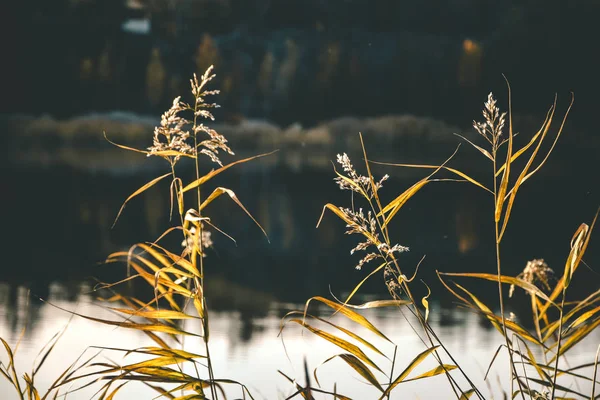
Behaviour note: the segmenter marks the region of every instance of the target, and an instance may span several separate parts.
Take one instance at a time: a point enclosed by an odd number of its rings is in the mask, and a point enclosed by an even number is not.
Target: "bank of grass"
[[[283,383],[288,382],[295,391],[289,398],[362,398],[346,392],[342,381],[331,390],[319,386],[319,370],[334,359],[345,363],[349,375],[357,375],[374,388],[380,400],[402,395],[402,383],[433,378],[438,386],[446,381],[445,398],[492,398],[486,388],[478,387],[444,344],[444,339],[429,324],[429,287],[418,278],[418,265],[410,275],[400,260],[408,248],[394,241],[389,226],[403,206],[428,185],[441,181],[465,181],[488,193],[495,228],[492,234],[496,244],[495,268],[488,273],[438,272],[439,279],[464,307],[485,317],[500,334],[497,353],[506,352],[510,361],[506,370],[511,386],[502,389],[506,397],[528,399],[597,398],[597,355],[579,366],[566,363],[569,352],[600,325],[600,289],[590,294],[570,293],[568,289],[588,247],[597,215],[575,231],[560,279],[552,285],[550,268],[541,260],[523,260],[524,272],[515,277],[502,274],[503,242],[519,189],[545,164],[559,140],[570,105],[552,138],[549,132],[555,116],[556,102],[552,105],[541,128],[530,136],[522,148],[514,145],[510,91],[508,114],[501,112],[491,93],[485,104],[483,121],[474,124],[482,139],[477,143],[462,138],[490,164],[490,181],[481,182],[451,166],[456,151],[440,165],[391,164],[400,168],[419,168],[427,171],[424,177],[386,203],[380,196],[388,175],[376,179],[371,172],[373,162],[360,135],[362,174],[345,153],[338,155],[334,178],[340,189],[350,191],[351,199],[347,206],[326,204],[323,210],[341,219],[347,233],[360,238],[352,252],[364,255],[355,267],[370,272],[344,299],[317,296],[308,300],[304,309],[290,312],[282,319],[282,330],[294,323],[338,348],[339,353],[329,355],[312,371],[306,365],[301,377],[280,371]],[[213,76],[210,67],[202,77],[191,79],[192,103],[176,98],[155,130],[153,145],[143,150],[115,144],[122,149],[164,159],[167,171],[131,193],[117,215],[117,219],[129,201],[164,179],[171,180],[169,194],[172,219],[177,222],[152,242],[135,244],[130,250],[111,254],[106,261],[123,263],[125,275],[122,281],[101,286],[112,294],[105,299],[120,319],[108,320],[72,313],[95,322],[136,330],[147,336],[149,345],[131,349],[105,349],[125,354],[143,355],[143,360],[126,364],[96,360],[93,356],[64,371],[44,395],[37,391],[35,377],[61,334],[52,339],[31,373],[22,375],[15,370],[13,349],[3,340],[9,363],[0,365],[0,372],[12,385],[17,399],[58,398],[73,386],[98,385],[97,399],[114,399],[125,385],[144,384],[156,391],[157,397],[173,399],[224,399],[226,387],[237,387],[239,398],[254,398],[248,387],[227,377],[225,371],[215,371],[211,357],[210,314],[224,300],[209,294],[233,289],[206,279],[205,270],[218,267],[207,256],[213,240],[234,240],[210,221],[210,208],[224,195],[256,222],[258,232],[266,234],[232,189],[220,187],[207,194],[203,185],[228,169],[270,154],[254,156],[223,165],[219,155],[232,152],[225,137],[204,123],[214,119],[210,109],[218,106],[206,100],[219,92],[206,89]],[[422,345],[405,365],[397,362],[397,345],[362,314],[361,310],[392,306],[398,309],[398,323],[410,323]],[[506,288],[526,291],[531,310],[532,330],[524,326],[504,310]],[[390,297],[354,305],[353,298],[367,279],[380,279],[387,288]],[[479,299],[465,285],[476,278],[478,285],[497,285],[499,312]],[[143,299],[124,294],[119,285],[139,279],[149,286],[153,295]],[[194,161],[196,176],[191,182],[184,182],[177,173],[181,157]],[[353,329],[310,311],[315,303],[327,308],[357,328]],[[162,238],[177,234],[182,241],[180,249],[162,247]],[[199,161],[204,155],[216,164],[214,169],[202,172]],[[426,285],[428,295],[417,299],[414,285]],[[203,344],[201,352],[189,352],[190,340]],[[395,350],[389,354],[382,350],[385,342]],[[584,383],[592,386],[588,394],[579,387]],[[360,336],[365,329],[371,336]]]

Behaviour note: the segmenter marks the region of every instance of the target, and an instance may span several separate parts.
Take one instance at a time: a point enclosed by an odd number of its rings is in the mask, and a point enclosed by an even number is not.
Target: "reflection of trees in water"
[[[16,340],[23,330],[26,338],[35,337],[39,323],[41,322],[42,312],[46,307],[52,307],[52,305],[43,303],[40,299],[50,303],[58,301],[66,301],[71,303],[75,303],[79,300],[83,287],[80,281],[68,281],[64,283],[51,283],[43,281],[30,279],[30,281],[22,284],[14,284],[0,283],[0,306],[3,310],[4,318],[4,322],[0,322],[0,325],[4,325]]]

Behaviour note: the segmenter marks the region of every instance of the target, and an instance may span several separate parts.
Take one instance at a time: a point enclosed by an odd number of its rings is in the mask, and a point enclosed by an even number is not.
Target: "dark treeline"
[[[575,92],[577,100],[573,121],[591,122],[593,100],[600,88],[595,75],[598,66],[594,53],[596,35],[594,20],[600,11],[600,1],[572,2],[531,0],[500,2],[473,0],[434,1],[400,0],[137,0],[58,0],[50,2],[38,0],[12,3],[5,28],[9,54],[8,92],[3,93],[3,112],[50,113],[62,118],[86,112],[119,109],[154,114],[169,106],[172,97],[186,92],[189,76],[214,63],[222,92],[218,100],[227,118],[254,117],[267,118],[285,124],[296,121],[307,123],[343,115],[376,115],[405,112],[442,118],[464,126],[490,90],[505,98],[504,73],[512,83],[520,112],[538,114],[545,111],[556,92],[566,102],[570,90]]]

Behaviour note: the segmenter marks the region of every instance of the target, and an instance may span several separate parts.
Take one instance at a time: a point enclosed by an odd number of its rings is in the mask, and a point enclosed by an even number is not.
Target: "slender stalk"
[[[554,399],[555,395],[557,375],[558,375],[558,366],[560,355],[562,335],[563,312],[566,294],[566,286],[563,289],[559,319],[558,339],[556,357],[552,384],[552,388],[551,399]]]
[[[207,366],[209,374],[211,395],[213,399],[218,400],[218,393],[214,386],[215,379],[209,348],[209,340],[208,313],[208,309],[205,296],[204,295],[204,271],[203,254],[198,255],[198,252],[194,250],[193,255],[195,263],[199,255],[200,270],[200,289],[202,296],[202,308],[204,313],[203,318],[203,332],[202,336],[204,341],[207,360]],[[195,166],[196,180],[200,179],[198,155],[198,143],[196,131],[194,129],[194,142]],[[197,210],[200,218],[202,217],[201,210],[201,185],[197,185]],[[198,97],[195,97],[193,128],[197,127]],[[199,220],[198,227],[199,247],[202,252],[202,224]]]
[[[590,399],[595,399],[595,394],[596,382],[598,367],[598,362],[600,354],[600,346],[599,344],[594,360],[594,372],[592,382],[592,390],[591,394]]]
[[[513,383],[513,379],[516,379],[519,387],[522,398],[525,399],[520,381],[516,369],[513,358],[511,343],[508,337],[506,325],[504,306],[501,276],[500,244],[499,227],[499,221],[495,221],[495,239],[496,259],[498,283],[498,290],[503,331],[509,355],[510,368],[511,374],[511,392],[514,392],[512,388]],[[493,145],[493,182],[494,186],[493,190],[494,196],[494,207],[497,207],[498,201],[498,184],[495,176],[496,172],[496,147]]]

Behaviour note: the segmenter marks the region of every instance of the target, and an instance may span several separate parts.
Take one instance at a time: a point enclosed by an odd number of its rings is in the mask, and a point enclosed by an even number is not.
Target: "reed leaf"
[[[553,112],[554,106],[551,106],[541,127],[536,133],[530,140],[529,142],[516,152],[512,156],[509,164],[512,164],[516,160],[532,146],[536,141],[540,135],[545,129],[544,129],[548,123],[549,116],[551,111]],[[498,177],[506,167],[506,162],[497,170],[495,176]]]
[[[267,239],[269,238],[266,232],[263,228],[247,209],[244,206],[238,198],[236,194],[232,190],[222,187],[217,187],[211,194],[200,206],[200,211],[210,204],[214,200],[224,194],[226,194],[244,211],[261,230]]]
[[[141,187],[133,193],[125,200],[120,209],[113,223],[112,227],[114,227],[122,212],[128,202],[132,199],[138,195],[142,193],[166,177],[173,174],[169,172],[150,181]]]
[[[512,109],[511,89],[507,79],[506,81],[508,89],[509,105],[509,122],[508,145],[505,167],[500,183],[499,190],[496,197],[495,214],[495,222],[499,222],[501,217],[503,205],[505,200],[504,198],[507,191],[510,175],[510,161],[512,157],[513,146]]]
[[[380,355],[387,358],[383,352],[382,352],[370,342],[348,329],[342,327],[324,319],[313,315],[307,314],[306,316],[314,319],[331,326],[340,331],[344,333],[348,336]],[[294,312],[288,313],[288,315],[298,314],[302,314],[301,312],[298,311]]]
[[[383,400],[385,397],[389,396],[392,391],[396,386],[404,381],[412,371],[415,368],[422,362],[432,353],[440,346],[438,345],[429,348],[417,355],[409,364],[388,387],[379,399],[379,400]]]
[[[351,354],[339,354],[329,358],[320,364],[322,365],[314,369],[314,376],[316,381],[320,385],[317,375],[317,369],[332,360],[336,358],[340,358],[356,371],[360,375],[381,392],[385,391],[377,380],[377,379],[369,369],[360,359],[355,356]]]
[[[453,134],[456,136],[457,136],[462,139],[469,143],[472,146],[479,151],[485,156],[492,161],[494,160],[493,156],[486,150],[483,148],[475,144],[474,143],[463,136],[459,134],[455,133]]]
[[[508,223],[508,222],[517,193],[538,152],[550,127],[556,105],[556,96],[555,101],[549,112],[550,114],[547,120],[547,122],[542,134],[539,138],[538,142],[527,163],[519,175],[511,190],[502,226],[499,237],[499,241],[502,238]],[[505,164],[510,164],[511,160],[508,160]]]
[[[196,188],[200,186],[219,174],[232,167],[239,164],[245,163],[252,160],[262,157],[268,156],[274,154],[279,150],[273,150],[275,151],[254,156],[240,160],[235,161],[210,172],[196,180],[187,185],[183,188],[182,193],[184,193],[188,191]]]
[[[554,304],[547,295],[536,286],[530,283],[519,278],[502,275],[501,274],[500,279],[502,283],[518,286],[526,291]],[[442,275],[448,276],[476,278],[488,280],[494,282],[498,282],[498,275],[494,274],[482,273],[439,273]]]
[[[353,344],[346,340],[334,335],[312,326],[306,323],[303,319],[290,319],[290,322],[294,322],[304,327],[316,335],[322,338],[348,352],[355,356],[362,361],[381,372],[383,372],[359,347]]]
[[[304,315],[306,315],[306,311],[310,302],[314,300],[322,303],[335,310],[336,314],[338,312],[342,314],[352,321],[357,323],[362,326],[374,333],[381,338],[391,343],[393,342],[363,316],[343,305],[332,301],[327,299],[320,296],[316,296],[311,298],[306,302]]]

